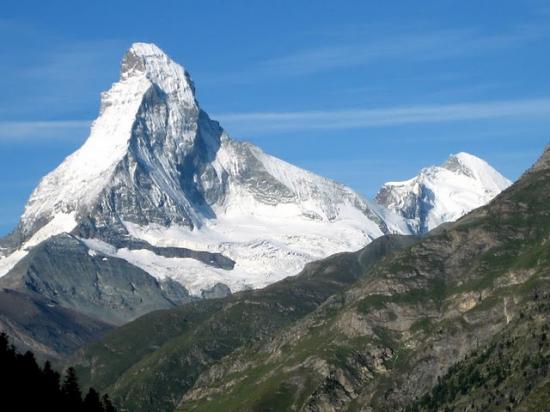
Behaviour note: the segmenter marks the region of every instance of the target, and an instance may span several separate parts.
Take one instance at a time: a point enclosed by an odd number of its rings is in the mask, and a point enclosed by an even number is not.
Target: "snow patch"
[[[198,296],[202,290],[207,289],[220,282],[229,286],[232,292],[250,288],[259,288],[300,272],[307,263],[334,253],[359,249],[381,234],[378,228],[371,233],[365,230],[365,222],[358,219],[363,215],[359,213],[355,216],[330,223],[309,220],[303,217],[290,220],[286,217],[269,219],[259,216],[240,215],[226,216],[210,222],[199,230],[193,230],[180,226],[165,227],[158,225],[152,225],[145,227],[129,222],[124,223],[132,237],[144,240],[153,245],[161,247],[179,247],[220,253],[234,260],[236,264],[232,270],[214,268],[194,259],[186,258],[165,258],[147,250],[116,249],[102,241],[90,239],[81,239],[91,248],[108,255],[119,257],[143,269],[160,280],[168,277],[181,283],[193,294]]]

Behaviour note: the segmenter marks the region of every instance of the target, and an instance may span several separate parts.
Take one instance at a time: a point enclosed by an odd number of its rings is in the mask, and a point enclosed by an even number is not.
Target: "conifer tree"
[[[60,382],[60,374],[52,369],[49,361],[46,361],[44,367],[42,371],[43,377],[43,386],[41,392],[43,399],[46,404],[54,404],[58,405],[61,403]]]
[[[112,403],[108,395],[109,394],[104,394],[103,399],[102,397],[103,408],[105,412],[116,412],[116,410],[112,404]]]
[[[70,410],[80,410],[82,403],[82,397],[75,370],[74,368],[70,367],[67,371],[61,390],[64,396],[65,402],[66,407]]]
[[[90,388],[87,394],[84,399],[83,406],[83,412],[96,412],[104,410],[99,394],[92,388]]]
[[[60,374],[52,368],[50,362],[46,362],[42,369],[38,364],[33,353],[29,351],[24,354],[18,353],[10,343],[7,334],[0,332],[0,405],[17,405],[13,410],[28,411],[45,411],[49,410],[63,412],[116,412],[107,394],[100,398],[100,394],[92,388],[90,388],[83,402],[82,395],[74,368],[68,369],[62,385],[60,385]]]

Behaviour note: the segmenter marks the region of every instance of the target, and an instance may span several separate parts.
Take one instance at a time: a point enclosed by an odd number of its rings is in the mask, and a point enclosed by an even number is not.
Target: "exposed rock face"
[[[448,371],[428,393],[414,401],[409,407],[410,411],[417,412],[447,410],[468,410],[478,412],[490,410],[539,411],[547,410],[550,399],[550,340],[548,340],[548,318],[550,310],[550,296],[539,291],[531,296],[531,302],[523,306],[520,313],[507,323],[503,330],[490,339],[489,343],[479,347],[452,367]]]
[[[151,44],[135,43],[123,57],[120,80],[101,96],[101,110],[84,145],[41,181],[30,197],[17,229],[1,243],[0,275],[8,273],[27,251],[46,239],[61,233],[70,233],[85,240],[89,248],[127,261],[159,279],[172,278],[197,296],[221,282],[233,291],[264,286],[301,270],[305,263],[338,251],[355,250],[385,233],[406,231],[406,226],[395,216],[381,212],[349,188],[296,167],[264,153],[257,146],[231,139],[216,121],[211,120],[198,104],[189,74],[157,47]],[[153,252],[155,260],[144,258],[146,250]],[[181,249],[175,257],[170,250]]]
[[[84,243],[73,236],[65,234],[52,237],[34,248],[4,277],[0,279],[0,286],[7,288],[35,293],[60,305],[112,324],[124,323],[152,310],[168,308],[191,300],[186,290],[179,284],[168,279],[162,283],[147,273],[121,259],[90,251]]]

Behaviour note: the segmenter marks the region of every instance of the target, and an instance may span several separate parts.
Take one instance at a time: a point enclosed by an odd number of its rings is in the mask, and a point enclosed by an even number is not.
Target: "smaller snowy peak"
[[[483,160],[473,155],[462,152],[451,156],[440,166],[432,166],[424,169],[414,178],[399,182],[389,182],[383,185],[376,196],[376,202],[406,219],[410,230],[416,233],[424,233],[445,222],[454,221],[470,211],[487,203],[512,183]]]

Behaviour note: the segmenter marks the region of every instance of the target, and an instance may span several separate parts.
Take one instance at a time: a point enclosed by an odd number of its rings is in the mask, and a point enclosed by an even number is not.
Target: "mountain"
[[[526,411],[548,411],[550,396],[550,341],[548,337],[548,319],[550,315],[549,296],[535,296],[530,303],[523,308],[518,317],[512,320],[487,344],[475,350],[464,359],[451,367],[448,371],[429,392],[411,404],[409,408],[410,412],[453,410],[485,411],[495,407],[509,410]]]
[[[402,182],[388,182],[381,187],[375,198],[378,203],[405,218],[408,226],[413,233],[425,233],[445,222],[454,221],[468,212],[487,203],[503,190],[510,186],[511,182],[503,176],[482,159],[467,153],[462,152],[455,155],[451,155],[444,164],[423,169],[416,177]]]
[[[153,312],[119,328],[112,334],[82,351],[70,364],[75,364],[84,384],[100,388],[112,387],[119,403],[129,410],[173,410],[177,405],[182,394],[190,390],[199,375],[221,359],[247,343],[268,339],[277,331],[312,312],[332,296],[341,293],[384,257],[412,244],[417,240],[414,236],[389,235],[377,239],[359,252],[337,254],[326,259],[308,264],[299,275],[287,278],[262,289],[239,292],[223,299],[203,300],[185,305],[174,310]],[[152,327],[156,333],[149,333]]]
[[[550,306],[550,252],[546,244],[550,233],[550,147],[532,168],[491,202],[454,222],[432,231],[421,237],[383,236],[359,252],[336,255],[307,266],[303,273],[260,290],[246,291],[221,299],[195,302],[180,308],[152,313],[124,326],[78,354],[78,371],[86,382],[113,394],[119,406],[130,410],[235,411],[303,410],[307,411],[344,410],[352,411],[423,410],[435,404],[435,410],[461,410],[472,401],[467,388],[478,388],[479,376],[488,376],[487,390],[469,410],[504,410],[503,394],[513,395],[506,400],[520,409],[541,404],[547,385],[546,309]],[[452,397],[423,398],[425,394],[453,393]],[[533,337],[523,338],[528,326]],[[474,364],[482,365],[476,374]],[[158,333],[150,337],[151,327]],[[513,348],[520,350],[516,357]]]
[[[90,134],[83,146],[43,179],[31,195],[17,228],[0,243],[0,284],[34,288],[18,264],[26,259],[29,266],[29,252],[43,242],[54,244],[41,247],[50,253],[49,260],[57,262],[58,277],[76,277],[78,273],[62,270],[63,266],[93,271],[83,276],[94,277],[96,266],[79,267],[72,256],[55,245],[57,235],[68,233],[78,243],[79,257],[84,247],[94,256],[110,257],[111,264],[122,265],[118,272],[146,273],[153,278],[144,283],[162,286],[174,280],[187,290],[177,292],[198,297],[218,296],[245,289],[262,287],[300,271],[306,263],[339,252],[359,249],[382,234],[422,232],[436,222],[413,224],[411,219],[389,204],[396,212],[364,199],[348,187],[306,171],[267,154],[250,143],[234,140],[201,109],[196,99],[194,85],[187,71],[153,44],[135,43],[122,59],[120,79],[102,96],[99,116],[93,123]],[[445,204],[455,213],[439,213],[437,222],[455,219],[463,212],[479,205],[497,192],[492,179],[497,173],[487,166],[487,170],[475,169],[479,190],[490,194],[472,199],[462,193],[450,199],[435,199]],[[131,308],[127,298],[134,288],[113,287],[111,299],[124,300],[128,310],[121,320],[128,320],[143,313],[148,304]],[[46,276],[46,271],[33,262],[34,275],[52,291],[61,294]],[[69,296],[59,299],[67,303],[74,300]],[[104,320],[111,321],[108,313],[101,313]],[[170,299],[157,308],[171,306]],[[471,170],[464,167],[464,177]],[[112,314],[120,317],[125,312]]]

